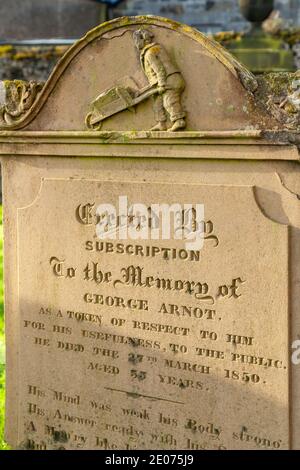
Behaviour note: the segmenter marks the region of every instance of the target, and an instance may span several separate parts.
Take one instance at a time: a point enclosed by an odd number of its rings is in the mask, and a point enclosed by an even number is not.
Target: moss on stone
[[[24,46],[16,46],[6,45],[4,46],[0,46],[0,58],[7,58],[13,60],[36,59],[38,60],[43,59],[47,60],[56,59],[60,57],[65,53],[69,46],[61,46],[57,47],[47,46],[34,47]]]
[[[265,95],[272,96],[273,98],[285,96],[293,91],[293,84],[295,80],[300,79],[300,72],[291,73],[287,72],[281,73],[272,73],[264,74],[258,77],[259,85],[259,93]]]
[[[223,45],[224,46],[226,46],[232,43],[238,43],[244,37],[244,33],[242,32],[228,31],[221,31],[211,36],[215,41]]]
[[[4,45],[0,46],[0,58],[3,57],[7,57],[9,55],[13,48],[11,45]]]
[[[274,35],[276,37],[282,40],[291,46],[293,46],[296,44],[300,43],[300,28],[294,28],[296,29],[284,30],[280,31]]]
[[[274,34],[270,33],[265,36],[269,38],[270,43],[275,40],[280,40],[284,42],[290,46],[294,46],[296,44],[300,43],[300,28],[290,28],[292,29],[281,30],[275,33]],[[225,46],[234,46],[238,47],[238,43],[243,39],[248,36],[243,32],[227,31],[222,31],[216,33],[211,36],[215,41]]]

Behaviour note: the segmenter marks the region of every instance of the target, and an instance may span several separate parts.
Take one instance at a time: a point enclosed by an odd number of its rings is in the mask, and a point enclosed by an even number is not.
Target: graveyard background
[[[188,24],[213,37],[222,44],[229,48],[238,46],[241,37],[240,33],[249,29],[249,24],[240,12],[238,0],[42,0],[1,0],[0,5],[0,80],[31,80],[46,81],[58,60],[72,43],[101,22],[122,16],[142,15],[149,14],[167,17],[180,22]],[[280,13],[281,31],[277,31],[277,19],[273,27],[272,38],[283,37],[286,47],[293,50],[297,67],[300,68],[300,15],[299,0],[274,0],[275,10]]]
[[[240,33],[248,29],[249,25],[240,13],[237,0],[97,0],[1,0],[0,7],[0,80],[10,80],[17,79],[46,81],[55,64],[72,43],[101,22],[121,16],[142,15],[149,14],[163,16],[188,24],[210,35],[229,48],[234,41],[239,41],[241,37]],[[285,40],[287,49],[293,50],[295,64],[295,68],[300,68],[300,0],[275,0],[275,9],[279,11],[284,32],[278,31],[272,34]],[[0,369],[0,450],[8,449],[3,438],[4,423],[5,375],[3,291],[2,240],[2,206],[0,206]]]

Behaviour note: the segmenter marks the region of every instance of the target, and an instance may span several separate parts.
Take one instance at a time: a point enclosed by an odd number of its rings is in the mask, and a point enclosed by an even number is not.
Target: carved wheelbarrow
[[[114,87],[100,94],[92,103],[92,111],[88,113],[85,120],[87,128],[91,130],[100,130],[104,120],[118,113],[127,109],[131,110],[138,104],[158,93],[156,85],[151,85],[139,90],[134,90],[129,87],[119,86]]]

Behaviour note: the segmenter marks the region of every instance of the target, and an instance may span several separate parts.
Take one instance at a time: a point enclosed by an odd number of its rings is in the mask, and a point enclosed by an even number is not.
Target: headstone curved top
[[[42,89],[41,84],[19,82],[13,85],[10,99],[0,118],[0,128],[6,129],[82,131],[86,130],[119,131],[166,130],[177,131],[228,130],[256,128],[271,128],[276,126],[262,106],[258,106],[252,94],[257,87],[256,78],[219,45],[192,28],[167,19],[151,16],[121,18],[105,23],[94,29],[71,47],[59,63]]]

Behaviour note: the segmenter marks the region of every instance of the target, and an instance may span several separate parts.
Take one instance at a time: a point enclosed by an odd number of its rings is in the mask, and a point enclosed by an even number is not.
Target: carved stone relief
[[[92,110],[86,117],[86,124],[89,129],[97,130],[101,129],[102,121],[124,110],[131,109],[135,106],[151,97],[153,101],[153,107],[156,123],[151,130],[156,131],[161,131],[168,130],[172,132],[186,128],[186,115],[181,103],[181,96],[185,88],[185,82],[180,70],[173,62],[170,58],[165,48],[160,44],[155,41],[154,35],[149,29],[138,29],[133,34],[133,41],[139,53],[141,67],[148,81],[148,85],[141,89],[138,88],[131,77],[130,78],[135,86],[116,86],[101,93],[92,104]],[[170,126],[166,123],[170,120]]]
[[[15,124],[24,116],[27,111],[29,111],[43,87],[43,83],[32,81],[28,82],[20,80],[15,80],[11,81],[6,81],[2,82],[3,98],[0,103],[0,125],[11,125]]]

